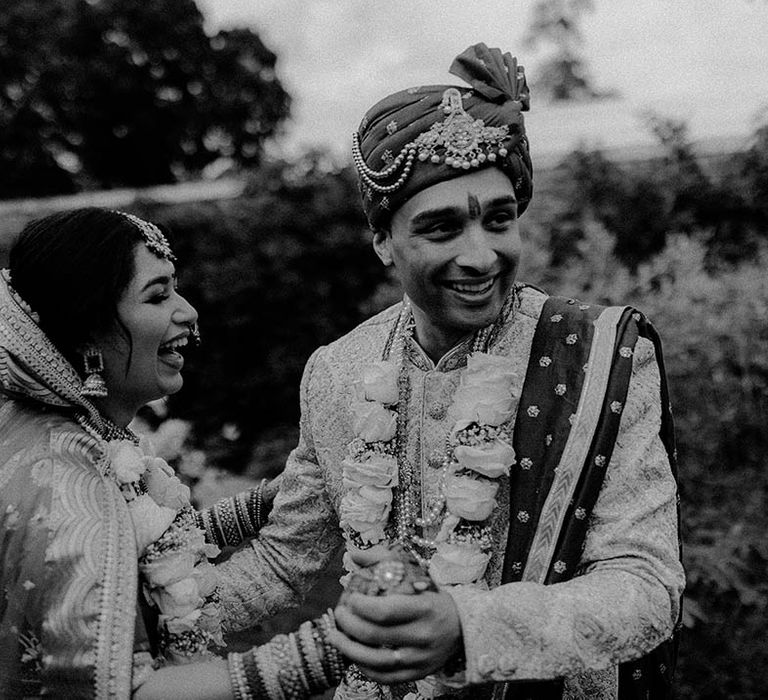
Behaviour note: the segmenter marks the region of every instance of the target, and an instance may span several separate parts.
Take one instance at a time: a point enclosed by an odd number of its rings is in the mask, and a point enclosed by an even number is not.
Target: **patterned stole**
[[[579,304],[573,300],[550,297],[545,304],[536,329],[514,432],[514,447],[518,459],[510,476],[510,526],[501,582],[532,581],[548,584],[569,580],[579,573],[577,569],[590,514],[596,502],[613,450],[628,390],[635,344],[640,335],[653,341],[661,375],[662,424],[660,434],[676,477],[673,424],[659,338],[642,314],[628,307],[604,307]],[[649,698],[672,698],[672,677],[677,654],[677,634],[642,659],[619,665],[619,699]],[[499,684],[493,697],[514,700],[546,700],[562,698],[563,680]]]

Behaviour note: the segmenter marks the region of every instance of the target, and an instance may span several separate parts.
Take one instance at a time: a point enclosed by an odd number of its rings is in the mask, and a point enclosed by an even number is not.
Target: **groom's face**
[[[398,209],[392,217],[390,231],[375,233],[374,247],[384,263],[393,265],[404,290],[415,307],[414,313],[430,325],[429,330],[447,342],[453,342],[468,333],[491,323],[498,314],[515,278],[521,251],[516,198],[510,180],[497,168],[487,168],[431,186],[416,194]]]

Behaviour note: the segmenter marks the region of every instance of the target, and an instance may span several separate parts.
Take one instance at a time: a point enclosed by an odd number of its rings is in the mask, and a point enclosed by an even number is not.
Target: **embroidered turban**
[[[353,136],[353,156],[360,184],[364,210],[372,229],[386,228],[392,213],[418,192],[440,182],[458,177],[483,167],[498,167],[510,178],[517,198],[519,214],[525,210],[532,196],[532,168],[522,114],[529,109],[529,93],[523,67],[509,54],[481,43],[470,47],[454,59],[449,71],[466,81],[472,88],[444,85],[421,86],[400,91],[381,100],[366,113],[357,132]]]

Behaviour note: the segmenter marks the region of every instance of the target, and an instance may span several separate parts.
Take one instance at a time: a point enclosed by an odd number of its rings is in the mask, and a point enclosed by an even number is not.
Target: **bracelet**
[[[248,511],[247,502],[248,492],[240,492],[234,498],[235,514],[241,527],[247,538],[253,536],[258,533],[258,528],[251,517]]]
[[[279,676],[282,686],[285,691],[287,696],[293,700],[299,700],[304,697],[298,671],[298,666],[300,662],[298,658],[291,659],[290,649],[291,649],[291,635],[281,635],[275,647],[280,667]]]
[[[239,544],[243,538],[235,515],[231,497],[219,501],[213,508],[213,512],[219,524],[219,530],[222,543],[229,546],[235,546]]]
[[[307,696],[311,694],[311,688],[307,673],[305,673],[306,661],[301,651],[296,633],[290,633],[287,638],[290,649],[295,659],[294,670],[300,684]]]
[[[242,659],[246,678],[251,691],[257,699],[266,698],[270,697],[267,687],[261,674],[257,663],[255,651],[252,649],[242,654]]]
[[[249,684],[245,675],[243,663],[241,655],[236,653],[230,653],[227,658],[230,680],[233,693],[235,700],[254,700],[249,688]]]
[[[329,684],[323,668],[321,655],[313,635],[313,626],[311,622],[305,622],[299,627],[298,636],[303,657],[306,664],[307,671],[312,681],[316,687],[321,687]]]
[[[211,523],[211,511],[210,507],[195,513],[195,523],[204,533],[207,541],[211,544],[219,545],[219,544]]]
[[[240,654],[231,653],[228,658],[231,681],[236,700],[264,699],[269,700],[301,700],[318,695],[340,682],[344,674],[344,663],[340,654],[327,640],[327,633],[336,626],[330,610],[319,619],[303,623],[296,632],[289,634],[277,634],[270,642]]]
[[[257,532],[263,524],[264,513],[263,494],[265,486],[268,480],[264,477],[255,488],[250,490],[248,502],[248,511],[256,527]]]
[[[272,642],[265,645],[254,650],[254,658],[261,676],[266,692],[265,697],[271,700],[285,700],[285,696],[281,687],[278,674],[279,670],[273,662],[272,656],[270,653],[270,649]]]
[[[332,683],[339,683],[344,676],[344,662],[340,652],[328,642],[328,634],[331,630],[336,629],[335,619],[333,611],[330,607],[320,620],[321,626],[321,641],[323,652],[323,656],[327,663],[328,673],[330,679]]]
[[[267,479],[263,478],[259,484],[258,494],[258,498],[257,521],[260,527],[265,522],[264,505],[264,490],[267,483]]]

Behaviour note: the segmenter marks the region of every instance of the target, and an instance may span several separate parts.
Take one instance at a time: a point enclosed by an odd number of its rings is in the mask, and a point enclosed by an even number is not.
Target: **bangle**
[[[236,653],[230,653],[227,658],[230,680],[233,693],[235,700],[253,700],[245,674],[241,655]]]
[[[275,640],[273,637],[273,640],[267,644],[254,650],[254,660],[260,672],[264,687],[266,688],[266,697],[270,700],[285,700],[285,695],[282,690],[279,678],[279,668],[274,662],[270,650]]]
[[[203,531],[207,541],[211,544],[219,545],[219,544],[212,526],[211,517],[211,508],[205,508],[205,509],[196,513],[195,518],[197,524]]]
[[[300,648],[297,633],[292,633],[288,635],[288,644],[295,660],[292,665],[299,682],[305,693],[308,696],[312,694],[311,689],[310,682],[305,671],[305,660]]]
[[[255,524],[248,511],[247,504],[247,493],[241,492],[234,497],[235,514],[237,518],[245,537],[250,537],[254,535],[258,532],[258,528]]]
[[[327,677],[331,684],[338,684],[344,676],[344,662],[340,653],[337,649],[328,642],[328,635],[331,630],[335,628],[335,620],[332,609],[328,609],[326,613],[318,620],[316,628],[313,630],[315,638],[322,651],[322,660],[327,673]]]
[[[256,659],[255,650],[252,649],[242,654],[242,658],[245,674],[248,684],[250,690],[255,697],[259,699],[264,698],[269,698],[269,692],[259,669]]]
[[[235,546],[239,544],[243,538],[235,514],[231,497],[219,501],[213,508],[213,510],[219,523],[219,531],[224,545]]]
[[[303,659],[306,663],[307,671],[314,685],[319,688],[328,686],[330,685],[323,669],[321,655],[313,635],[313,626],[311,622],[305,622],[299,627],[298,636]]]
[[[256,501],[255,506],[255,519],[258,527],[260,528],[264,521],[263,519],[264,515],[263,511],[264,509],[264,503],[263,494],[267,479],[263,478],[256,489],[255,498]]]

